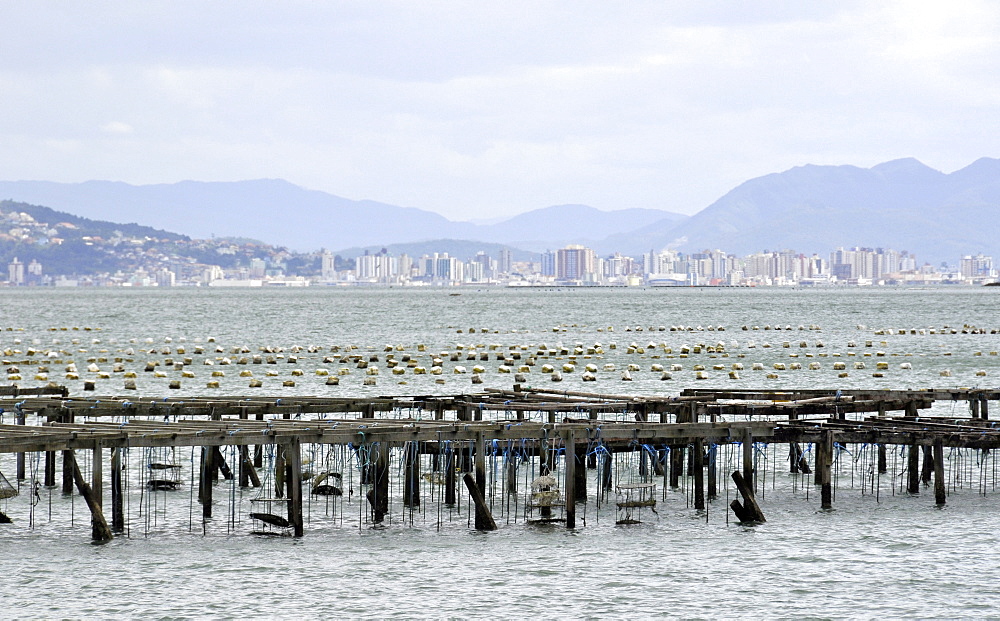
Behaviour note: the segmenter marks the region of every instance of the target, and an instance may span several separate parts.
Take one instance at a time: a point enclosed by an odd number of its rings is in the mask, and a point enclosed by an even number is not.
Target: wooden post
[[[475,528],[478,530],[484,530],[488,531],[497,530],[497,526],[487,505],[471,473],[465,473],[463,479],[475,507]]]
[[[590,457],[584,454],[575,453],[575,475],[574,479],[575,487],[575,496],[577,500],[586,501],[588,497],[587,482],[587,462]]]
[[[249,484],[256,488],[261,487],[261,482],[258,474],[249,455],[249,451],[248,447],[244,446],[240,448],[247,449],[241,453],[241,477],[246,476],[249,481]]]
[[[572,428],[565,432],[564,438],[565,448],[565,471],[564,476],[566,528],[576,528],[576,513],[575,509],[576,497],[576,470],[582,470],[585,474],[585,469],[578,467],[576,455],[575,438],[575,432]]]
[[[985,395],[981,399],[980,418],[984,420],[989,419],[989,402]]]
[[[613,473],[612,469],[613,461],[613,454],[608,446],[604,446],[605,450],[602,454],[602,460],[601,487],[605,497],[613,487]]]
[[[288,486],[288,521],[293,526],[293,537],[302,537],[304,533],[302,502],[301,457],[300,440],[294,436],[285,447],[286,463],[286,479]]]
[[[934,440],[933,449],[934,475],[935,499],[937,505],[942,507],[946,502],[946,489],[944,476],[943,453],[943,440],[939,438]]]
[[[245,445],[240,445],[237,449],[239,463],[238,466],[239,487],[244,488],[249,487],[249,475],[247,470],[252,467],[249,463],[249,448]],[[248,414],[246,408],[241,408],[239,417],[242,421],[248,419]]]
[[[454,506],[457,500],[456,485],[456,459],[454,447],[451,443],[446,450],[445,492],[445,504],[448,506]]]
[[[202,446],[200,474],[199,481],[199,499],[202,504],[203,514],[203,518],[212,518],[212,505],[213,479],[211,476],[212,470],[213,451],[211,446]]]
[[[510,495],[516,495],[518,490],[517,471],[517,457],[509,451],[506,457],[506,492]]]
[[[765,522],[766,520],[759,506],[756,501],[754,491],[738,470],[733,472],[731,476],[737,488],[743,499],[743,503],[735,499],[730,503],[730,507],[736,515],[740,522]]]
[[[539,442],[539,470],[540,476],[547,476],[551,471],[549,459],[549,444],[547,436],[543,436]],[[552,514],[550,506],[541,506],[539,515],[543,519],[550,519]]]
[[[254,446],[254,459],[253,464],[254,468],[263,468],[263,446],[258,444]],[[263,420],[263,412],[258,412],[255,417],[259,422]]]
[[[933,447],[929,445],[922,446],[923,457],[923,461],[921,469],[921,479],[925,486],[931,483],[933,473],[935,469],[933,454]]]
[[[717,461],[718,447],[713,438],[712,444],[708,452],[708,492],[707,496],[709,501],[716,499],[718,495],[717,476]]]
[[[233,473],[226,461],[220,447],[213,447],[214,453],[213,462],[214,470],[222,475],[225,480],[233,480]]]
[[[474,472],[474,460],[473,456],[474,450],[474,446],[470,443],[463,443],[460,455],[460,470],[463,472]]]
[[[114,532],[124,532],[124,496],[122,484],[122,478],[121,447],[112,447],[111,464],[112,526],[111,527]]]
[[[487,528],[488,522],[492,520],[489,510],[485,503],[487,483],[486,470],[486,445],[485,434],[482,430],[476,433],[475,447],[474,470],[474,480],[476,488],[483,503],[476,503],[475,518],[475,522],[477,530],[491,530],[495,529],[495,523],[493,528]]]
[[[683,446],[672,446],[670,454],[670,487],[675,489],[679,487],[679,482],[683,467],[684,461],[684,454],[685,450]]]
[[[238,448],[238,454],[239,464],[238,468],[239,476],[239,485],[241,488],[245,488],[249,486],[249,473],[248,471],[252,469],[252,464],[250,463],[249,450],[246,445],[240,445]]]
[[[700,438],[696,438],[693,443],[692,454],[693,452],[694,480],[694,505],[696,510],[705,510],[704,471],[704,440]]]
[[[878,444],[878,473],[883,474],[887,472],[887,450],[885,444]]]
[[[377,524],[382,523],[389,510],[389,475],[388,471],[390,447],[385,441],[371,444],[371,451],[376,455],[373,459],[373,475],[372,488],[365,494],[370,505],[373,522]]]
[[[92,454],[91,487],[94,494],[97,505],[103,509],[103,472],[102,445],[100,441],[95,441],[95,445]]]
[[[69,451],[63,451],[63,494],[68,495],[73,493],[73,467],[74,463],[73,458]],[[63,417],[63,421],[69,423],[73,423],[73,415],[70,414]],[[52,455],[52,461],[55,462],[55,452]]]
[[[978,396],[971,396],[969,399],[969,407],[971,414],[971,419],[978,419],[980,416],[980,400]]]
[[[756,491],[753,463],[753,438],[752,431],[749,426],[744,428],[742,438],[742,475],[748,486],[755,492]]]
[[[71,450],[68,459],[71,465],[75,483],[79,492],[84,498],[91,512],[92,518],[92,537],[95,542],[103,542],[113,540],[113,535],[104,517],[100,502],[91,488],[84,479],[75,459],[75,456]]]
[[[20,452],[16,454],[16,478],[19,480],[26,480],[26,468],[25,453]],[[15,425],[25,425],[25,415],[23,411],[20,407],[15,407]]]
[[[55,482],[56,455],[55,451],[45,451],[44,485],[47,487],[55,487]]]
[[[282,445],[275,445],[274,476],[274,489],[275,497],[280,498],[284,497],[285,481],[285,475],[286,459]]]
[[[404,478],[403,501],[405,507],[410,508],[415,508],[420,506],[420,489],[419,487],[420,475],[419,447],[417,442],[406,442],[404,449]]]
[[[910,444],[907,450],[907,459],[908,481],[907,491],[911,494],[918,494],[920,478],[919,463],[920,447],[916,444]]]
[[[832,430],[824,431],[821,451],[823,456],[822,458],[821,483],[821,508],[829,510],[833,509],[832,500],[832,480],[831,471],[833,459],[834,438]]]

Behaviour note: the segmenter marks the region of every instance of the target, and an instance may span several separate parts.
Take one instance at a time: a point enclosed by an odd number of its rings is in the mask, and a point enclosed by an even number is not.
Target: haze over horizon
[[[426,209],[459,221],[500,219],[551,205],[577,203],[608,211],[639,206],[693,215],[748,179],[808,164],[847,164],[864,167],[909,156],[947,174],[1000,151],[1000,86],[1000,5],[984,2],[801,3],[778,1],[743,7],[693,1],[632,3],[625,9],[600,3],[509,3],[494,7],[475,3],[260,3],[251,10],[231,5],[157,1],[139,4],[115,0],[95,5],[12,2],[0,7],[0,137],[7,147],[0,156],[0,178],[72,182],[101,179],[139,184],[276,178],[331,194]]]

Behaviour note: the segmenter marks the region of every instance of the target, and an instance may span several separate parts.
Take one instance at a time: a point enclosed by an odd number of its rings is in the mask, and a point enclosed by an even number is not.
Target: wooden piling
[[[68,495],[72,494],[74,486],[74,477],[72,471],[72,464],[67,468],[67,453],[70,451],[64,450],[63,452],[62,490],[63,495]],[[72,414],[69,414],[62,416],[60,422],[65,422],[70,423],[74,422],[74,418]],[[53,461],[54,459],[54,451],[53,453]]]
[[[455,505],[457,501],[456,478],[456,456],[453,444],[449,444],[446,453],[445,484],[445,504],[450,507]]]
[[[263,446],[258,444],[254,446],[254,453],[253,464],[254,468],[263,468]],[[255,419],[259,421],[263,421],[263,413],[259,412],[255,415]]]
[[[705,510],[704,471],[704,441],[699,438],[694,440],[692,451],[694,464],[694,505],[696,510]]]
[[[603,495],[607,495],[609,491],[613,488],[613,472],[612,468],[613,462],[613,455],[608,447],[604,446],[605,450],[602,454],[601,487]]]
[[[910,444],[907,449],[907,460],[908,480],[907,491],[911,494],[919,494],[919,489],[920,476],[919,463],[920,447],[915,444]]]
[[[113,540],[113,535],[103,514],[100,499],[91,487],[84,479],[75,459],[75,455],[70,450],[68,459],[77,489],[84,498],[91,512],[92,520],[92,539],[96,542],[103,542]]]
[[[475,484],[483,504],[475,503],[475,514],[476,528],[480,530],[495,530],[495,523],[490,527],[493,519],[485,500],[487,492],[486,449],[487,444],[485,434],[482,430],[476,433],[475,445],[474,476]]]
[[[470,473],[465,473],[463,479],[475,507],[475,528],[478,530],[488,531],[497,530],[496,524],[482,494],[479,489],[472,474]]]
[[[302,537],[304,533],[302,502],[302,473],[300,440],[294,436],[285,446],[284,450],[286,457],[286,478],[288,486],[288,520],[292,527],[294,537]]]
[[[575,496],[577,500],[585,501],[588,499],[587,480],[587,462],[589,455],[581,454],[578,450],[575,454],[575,471],[574,482]]]
[[[572,428],[565,432],[564,438],[565,450],[565,468],[564,479],[566,528],[576,528],[576,512],[575,508],[576,500],[576,471],[581,470],[585,473],[585,468],[579,467],[577,462],[575,440],[575,432]]]
[[[946,502],[946,490],[944,474],[943,441],[940,437],[934,440],[933,449],[934,475],[935,499],[937,505],[942,507]]]
[[[518,490],[517,471],[518,465],[517,456],[508,451],[506,458],[506,491],[508,495],[516,495]]]
[[[730,507],[740,522],[748,523],[753,522],[767,522],[759,506],[756,501],[754,490],[744,478],[738,470],[733,472],[731,476],[740,494],[743,499],[742,503],[735,499],[730,503]]]
[[[707,496],[709,501],[716,499],[718,495],[717,474],[717,463],[718,447],[713,438],[708,452],[708,462],[707,466],[708,474],[708,485]]]
[[[821,480],[821,508],[828,510],[833,509],[832,500],[832,467],[833,459],[834,439],[833,430],[824,431],[821,447],[818,448],[822,454],[822,468],[820,472]]]
[[[274,495],[278,498],[283,498],[285,491],[285,473],[286,459],[281,445],[275,446],[274,473]]]
[[[249,457],[249,448],[245,445],[238,446],[238,469],[239,485],[241,488],[245,488],[249,486],[249,477],[248,470],[252,468]]]
[[[113,447],[111,455],[111,487],[112,509],[112,523],[111,527],[113,532],[123,532],[125,527],[124,512],[124,494],[122,476],[123,470],[121,457],[122,447]]]
[[[213,483],[214,479],[211,477],[213,456],[214,454],[213,447],[205,446],[201,448],[201,457],[199,483],[199,499],[202,505],[202,512],[203,518],[212,518],[212,501]]]
[[[879,444],[878,447],[877,466],[879,474],[883,474],[887,472],[887,450],[885,444]]]
[[[743,431],[742,440],[742,474],[744,479],[752,490],[756,490],[753,462],[753,436],[750,427],[745,427]]]
[[[220,447],[213,447],[214,451],[213,462],[213,469],[222,475],[225,480],[233,480],[233,473],[225,459]]]
[[[685,450],[683,446],[672,446],[670,453],[670,487],[674,489],[678,488],[684,462],[684,454]]]
[[[18,452],[16,455],[16,476],[17,480],[26,480],[26,469],[25,452]],[[22,426],[26,424],[23,409],[19,407],[15,407],[15,424]]]
[[[241,452],[241,465],[240,469],[241,483],[242,488],[248,486],[243,482],[245,478],[249,484],[256,488],[261,488],[261,481],[250,457],[248,447],[244,446],[240,448],[248,449]]]
[[[921,468],[921,480],[924,485],[930,485],[935,468],[933,453],[933,447],[929,445],[922,446],[923,458],[923,462]]]
[[[45,451],[44,470],[44,485],[47,487],[55,487],[56,451]]]
[[[390,446],[385,442],[378,442],[371,445],[373,472],[372,488],[366,493],[366,498],[369,502],[372,519],[375,524],[382,523],[389,510],[389,475],[388,471]]]
[[[415,508],[420,506],[420,490],[419,486],[420,478],[420,461],[419,446],[417,442],[407,442],[404,447],[404,476],[403,499],[404,506],[408,508]]]

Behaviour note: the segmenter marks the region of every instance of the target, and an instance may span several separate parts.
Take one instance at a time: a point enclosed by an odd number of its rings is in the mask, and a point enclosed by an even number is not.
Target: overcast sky
[[[448,2],[144,1],[55,2],[6,0],[0,8],[0,179],[74,181],[109,178],[136,184],[278,178],[353,199],[370,199],[435,211],[455,220],[507,216],[554,204],[581,203],[607,210],[641,206],[693,214],[748,178],[808,163],[870,165],[909,155],[948,173],[984,156],[1000,157],[1000,1],[858,2],[659,0],[649,2],[567,1]]]

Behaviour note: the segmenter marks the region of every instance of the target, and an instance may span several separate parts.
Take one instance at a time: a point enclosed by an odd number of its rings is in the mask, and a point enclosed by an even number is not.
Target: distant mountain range
[[[632,255],[671,247],[685,251],[717,249],[740,255],[768,249],[824,254],[839,246],[887,247],[916,253],[919,261],[956,263],[962,255],[980,251],[1000,258],[1000,245],[994,223],[1000,213],[1000,160],[985,158],[948,175],[910,159],[895,160],[866,169],[853,166],[804,166],[746,181],[692,217],[651,209],[601,211],[581,204],[545,207],[492,224],[454,222],[432,212],[369,201],[356,201],[274,180],[231,182],[189,182],[140,186],[102,181],[68,184],[39,181],[0,182],[0,197],[43,205],[100,221],[133,222],[198,238],[216,236],[252,238],[304,252],[323,247],[335,251],[385,247],[419,249],[446,239],[456,249],[475,247],[464,242],[505,245],[533,253],[574,243],[586,244],[602,254],[617,251]]]
[[[982,252],[1000,259],[1000,240],[995,223],[1000,215],[1000,160],[984,158],[952,174],[943,174],[911,158],[887,162],[868,169],[851,166],[804,166],[747,181],[682,223],[658,222],[630,232],[613,236],[607,242],[630,254],[670,245],[681,250],[721,249],[739,256],[762,250],[792,249],[805,253],[823,253],[841,246],[882,247],[915,252],[919,261],[956,263],[962,255]]]
[[[536,252],[570,243],[595,243],[610,235],[661,221],[680,222],[688,216],[652,209],[629,209],[607,212],[583,205],[553,206],[525,213],[495,224],[479,224],[452,221],[428,211],[365,200],[356,201],[317,191],[304,189],[282,180],[254,180],[237,182],[197,182],[136,186],[119,182],[97,181],[69,184],[40,181],[0,182],[0,197],[41,205],[98,220],[117,222],[139,222],[152,227],[181,232],[193,238],[204,239],[214,236],[253,238],[301,252],[324,248],[336,250],[448,239],[502,244]]]

